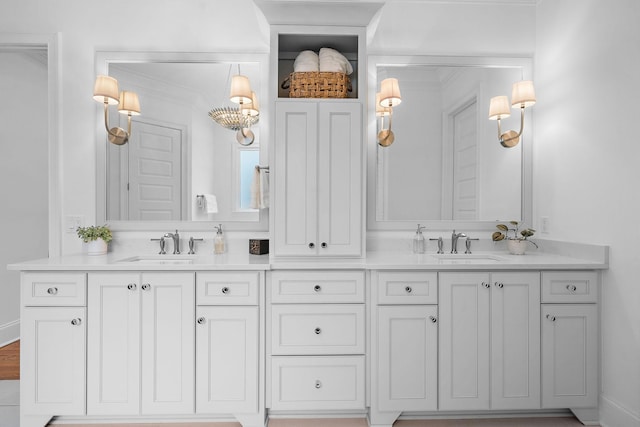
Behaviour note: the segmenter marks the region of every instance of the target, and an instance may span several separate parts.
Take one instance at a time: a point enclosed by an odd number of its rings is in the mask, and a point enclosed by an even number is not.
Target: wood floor
[[[0,348],[0,380],[18,380],[20,377],[19,367],[20,351],[20,340]]]

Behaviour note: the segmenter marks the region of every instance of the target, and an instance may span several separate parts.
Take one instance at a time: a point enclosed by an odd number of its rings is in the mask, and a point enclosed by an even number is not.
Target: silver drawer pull
[[[322,386],[322,384],[320,380],[316,380],[315,383],[315,387],[316,389],[320,389]]]
[[[315,248],[315,244],[312,242],[308,244],[308,247],[311,249]]]
[[[315,292],[320,292],[321,290],[321,286],[319,285],[315,285],[313,289],[314,289]]]
[[[501,289],[504,287],[504,284],[499,282],[497,282],[496,281],[495,286]]]
[[[131,283],[127,285],[127,289],[131,290],[135,290],[137,287],[137,285],[135,283]]]
[[[555,322],[556,321],[556,317],[549,314],[548,315],[547,313],[546,318],[553,322]]]
[[[230,291],[231,290],[227,287],[223,287],[221,290],[222,294],[228,294]]]
[[[487,289],[489,289],[491,285],[489,284],[491,283],[486,282],[482,282],[482,286]]]
[[[314,333],[315,331],[316,336],[317,335],[321,334],[321,328],[317,327],[319,328],[315,328]]]
[[[321,245],[322,248],[327,248],[328,246],[326,242],[322,242]]]
[[[405,289],[406,292],[408,293],[412,293],[412,287],[410,286],[406,286]]]
[[[48,288],[47,293],[51,295],[56,295],[58,292],[58,288],[56,287],[50,287],[52,288]]]
[[[429,319],[430,319],[432,323],[436,323],[437,322],[437,318],[433,316],[430,316]]]
[[[150,284],[146,283],[141,286],[142,289],[146,291],[150,290],[151,286]]]
[[[198,324],[202,324],[206,323],[206,319],[203,317],[201,317],[197,319],[197,322]]]
[[[79,318],[74,318],[76,319],[71,320],[71,324],[74,326],[77,326],[81,324],[82,322],[83,321]]]
[[[567,286],[566,284],[566,289],[571,292],[572,292],[572,293],[577,291],[577,287],[576,286],[572,284],[568,284]]]

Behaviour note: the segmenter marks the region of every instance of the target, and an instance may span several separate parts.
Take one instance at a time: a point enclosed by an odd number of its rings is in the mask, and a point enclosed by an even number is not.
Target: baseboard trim
[[[617,402],[602,395],[600,397],[600,422],[602,427],[640,427],[640,414],[634,413]]]
[[[19,340],[20,336],[20,320],[16,320],[5,324],[0,325],[0,347],[7,345]]]

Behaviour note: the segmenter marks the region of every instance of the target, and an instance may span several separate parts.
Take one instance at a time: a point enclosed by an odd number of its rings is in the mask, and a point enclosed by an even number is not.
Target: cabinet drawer
[[[543,303],[593,303],[597,302],[597,293],[598,274],[595,272],[542,272],[542,292],[541,299]]]
[[[86,306],[86,277],[85,273],[69,273],[47,272],[37,273],[27,272],[22,274],[22,304],[25,306]]]
[[[411,272],[377,272],[378,303],[383,304],[437,304],[438,300],[437,289],[437,273],[433,272],[423,272],[419,271]]]
[[[272,302],[277,303],[364,303],[364,271],[346,271],[275,271],[271,273],[272,293]]]
[[[328,305],[272,305],[272,354],[283,355],[354,354],[364,354],[365,321],[363,305]]]
[[[196,280],[196,299],[197,305],[258,305],[258,294],[261,272],[245,272],[233,271],[231,272],[211,272],[197,273]]]
[[[343,356],[339,357],[272,357],[271,410],[333,410],[364,409],[365,401],[364,356]]]

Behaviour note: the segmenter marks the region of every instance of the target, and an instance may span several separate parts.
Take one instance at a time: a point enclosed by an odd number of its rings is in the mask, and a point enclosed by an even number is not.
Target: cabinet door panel
[[[439,338],[439,382],[440,410],[458,410],[489,409],[489,304],[491,290],[482,284],[489,284],[489,275],[476,273],[442,273],[439,277],[439,309],[440,313]]]
[[[88,351],[87,374],[87,413],[91,415],[98,414],[112,414],[127,415],[139,413],[140,382],[139,375],[140,352],[139,293],[139,273],[90,273],[88,279]]]
[[[21,325],[21,411],[26,414],[61,415],[82,415],[85,411],[85,357],[86,309],[82,307],[64,307],[46,308],[24,308],[22,312]]]
[[[437,324],[432,319],[437,320],[437,306],[378,306],[379,343],[378,358],[378,403],[380,411],[432,411],[437,409]]]
[[[535,409],[540,407],[540,328],[539,307],[540,301],[539,273],[492,273],[491,313],[491,409]]]
[[[162,273],[144,273],[142,279],[141,292],[141,330],[142,334],[141,375],[141,385],[142,391],[141,410],[142,414],[190,413],[194,411],[194,299],[194,273]]]
[[[199,320],[196,329],[196,343],[197,347],[196,358],[196,413],[252,413],[258,411],[258,307],[199,307],[197,316]]]

